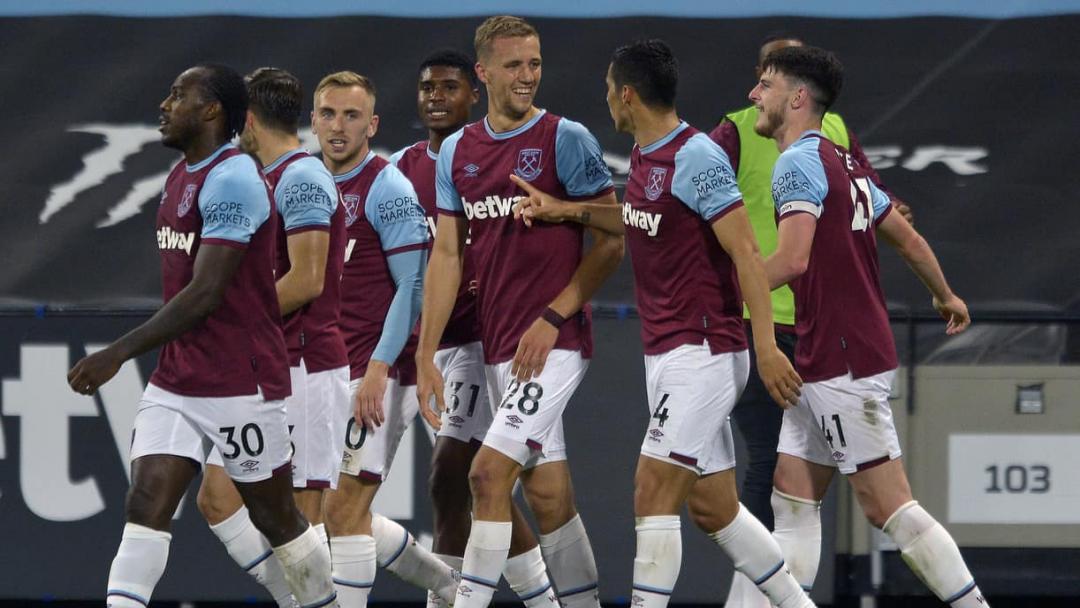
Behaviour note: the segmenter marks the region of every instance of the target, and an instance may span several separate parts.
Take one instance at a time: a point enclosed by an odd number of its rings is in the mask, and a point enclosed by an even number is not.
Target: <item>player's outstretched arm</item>
[[[590,227],[593,243],[583,257],[570,281],[549,305],[549,310],[557,317],[554,322],[558,323],[578,313],[592,297],[601,284],[616,270],[624,255],[625,243],[622,235]],[[542,316],[534,321],[528,330],[523,334],[514,357],[511,372],[519,381],[526,381],[541,373],[549,354],[558,338],[558,329],[551,319],[546,319]],[[617,208],[617,202],[613,191],[587,202]]]
[[[778,248],[764,262],[770,289],[775,289],[796,279],[804,273],[808,266],[817,221],[816,217],[808,213],[795,213],[782,217],[778,226]]]
[[[970,323],[970,317],[966,304],[949,287],[937,259],[929,245],[921,235],[904,219],[890,213],[877,225],[877,234],[896,249],[932,294],[934,307],[947,322],[946,332],[950,335],[956,334],[966,329]]]
[[[467,221],[463,216],[440,214],[437,221],[434,243],[427,270],[421,316],[421,326],[418,350],[415,356],[418,374],[417,391],[421,414],[427,422],[437,429],[441,428],[441,413],[445,408],[442,376],[434,362],[434,356],[454,306],[460,286],[465,243],[468,231]],[[433,395],[437,410],[432,410],[429,404]]]
[[[171,341],[200,324],[218,308],[231,281],[244,256],[245,249],[228,246],[203,243],[195,258],[192,279],[184,288],[149,319],[102,350],[79,361],[69,372],[68,381],[74,391],[84,394],[92,394],[99,387],[113,377],[125,361]]]
[[[734,262],[742,295],[749,309],[753,333],[758,373],[773,399],[783,408],[797,404],[802,381],[789,361],[776,344],[773,323],[773,314],[767,276],[757,241],[753,234],[745,208],[740,206],[727,213],[712,223],[713,231],[721,245]]]
[[[618,236],[624,235],[624,230],[621,209],[618,205],[612,206],[607,200],[607,196],[591,201],[564,201],[539,190],[513,173],[510,178],[516,185],[524,190],[528,196],[514,205],[514,219],[520,219],[530,228],[535,220],[551,223],[574,222]]]
[[[289,314],[317,298],[321,295],[325,282],[325,272],[329,247],[329,233],[321,230],[310,230],[287,235],[287,247],[290,264],[290,270],[278,280],[276,284],[279,305],[282,316]]]

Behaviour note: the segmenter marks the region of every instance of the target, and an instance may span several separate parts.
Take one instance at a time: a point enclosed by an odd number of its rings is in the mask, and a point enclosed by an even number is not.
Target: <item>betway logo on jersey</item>
[[[182,233],[175,231],[169,226],[165,226],[157,230],[157,237],[160,250],[183,250],[189,256],[196,236],[194,232]]]
[[[468,220],[479,219],[477,220],[490,219],[508,216],[512,214],[513,205],[526,197],[516,196],[507,198],[496,195],[489,195],[482,201],[470,202],[462,198],[465,213]]]
[[[626,226],[635,227],[646,231],[648,236],[655,237],[658,233],[659,225],[662,219],[662,214],[658,213],[653,213],[641,210],[634,209],[629,202],[623,203],[623,221]]]

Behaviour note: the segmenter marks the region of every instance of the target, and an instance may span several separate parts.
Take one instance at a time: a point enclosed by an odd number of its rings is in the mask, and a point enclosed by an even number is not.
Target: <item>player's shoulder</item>
[[[561,116],[549,112],[543,117],[557,123],[557,136],[558,140],[566,140],[595,139],[592,133],[583,123]]]
[[[821,164],[821,154],[822,146],[832,145],[826,138],[818,136],[814,134],[809,134],[802,137],[793,143],[781,153],[776,164],[781,164],[802,165],[807,163],[816,164]]]
[[[204,187],[247,188],[258,186],[265,189],[260,170],[254,160],[248,154],[234,154],[218,162],[207,175]]]
[[[392,195],[399,192],[415,192],[411,182],[405,174],[396,166],[385,160],[376,158],[372,160],[382,160],[381,166],[375,168],[378,172],[372,184],[371,193],[381,197],[385,195]]]
[[[282,180],[294,180],[317,181],[328,180],[333,181],[333,177],[329,171],[320,160],[310,155],[305,154],[304,156],[295,160],[291,163],[282,171]]]
[[[390,164],[397,166],[403,161],[426,153],[428,140],[424,139],[407,145],[393,153],[388,160]]]

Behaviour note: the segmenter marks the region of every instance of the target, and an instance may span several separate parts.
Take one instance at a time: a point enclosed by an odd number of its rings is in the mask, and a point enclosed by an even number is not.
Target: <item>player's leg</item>
[[[783,412],[772,399],[756,371],[756,359],[753,349],[753,336],[750,325],[746,324],[747,341],[750,346],[751,370],[746,387],[732,413],[732,418],[744,441],[748,458],[743,483],[739,493],[740,502],[771,531],[774,527],[771,500],[774,473],[777,461],[777,447]],[[725,606],[732,608],[769,608],[769,601],[745,575],[735,571]],[[775,331],[776,343],[789,360],[794,361],[795,336],[793,332]]]
[[[527,383],[509,383],[510,389],[501,401],[497,417],[501,417],[502,427],[493,426],[497,444],[504,436],[514,436],[528,447],[530,454],[526,460],[518,460],[524,464],[522,479],[525,497],[540,527],[540,549],[558,595],[558,602],[567,608],[595,608],[599,607],[598,590],[598,574],[592,547],[582,520],[576,509],[570,470],[566,463],[566,447],[561,416],[584,377],[589,363],[577,351],[555,350],[550,353],[542,374]],[[513,429],[512,416],[521,419],[522,430]]]
[[[329,605],[334,602],[335,594],[330,575],[330,557],[327,545],[296,507],[292,492],[291,447],[284,401],[264,401],[257,395],[243,397],[190,400],[192,416],[222,454],[225,470],[234,483],[247,509],[251,522],[270,544],[281,566],[292,594],[301,605]]]
[[[853,381],[853,387],[860,397],[858,401],[839,411],[834,431],[839,435],[841,424],[845,431],[849,455],[855,456],[840,465],[840,471],[846,473],[866,516],[873,525],[884,530],[900,549],[905,562],[936,596],[952,606],[985,608],[987,604],[963,560],[956,542],[942,526],[913,499],[900,455],[900,441],[897,437],[888,400],[892,372]]]
[[[267,540],[255,527],[239,493],[223,467],[223,461],[219,451],[214,449],[207,461],[197,497],[197,506],[213,532],[224,545],[229,555],[250,575],[261,585],[265,587],[278,606],[293,606],[293,599],[282,569]]]
[[[132,483],[125,502],[126,523],[120,544],[110,569],[107,594],[108,605],[115,608],[145,608],[148,604],[154,588],[164,571],[171,539],[170,528],[171,518],[190,482],[198,472],[198,464],[194,461],[173,455],[156,454],[139,457],[132,461]]]
[[[646,608],[662,608],[667,606],[681,567],[682,553],[680,511],[698,475],[696,471],[642,454],[639,458],[635,475],[634,509],[635,517],[636,545],[633,574],[632,604]]]
[[[107,591],[107,601],[116,608],[144,608],[149,604],[153,590],[165,569],[171,538],[170,529],[171,519],[184,493],[205,459],[208,446],[199,427],[183,415],[183,398],[149,384],[142,398],[135,420],[131,454],[131,484],[125,500],[125,525],[120,544],[110,569]]]

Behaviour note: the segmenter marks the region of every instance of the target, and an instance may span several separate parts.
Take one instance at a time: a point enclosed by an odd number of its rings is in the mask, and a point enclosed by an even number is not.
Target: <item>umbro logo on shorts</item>
[[[450,422],[457,425],[461,425],[464,421],[464,419],[459,416],[455,415],[449,418]]]
[[[250,459],[240,463],[240,466],[244,468],[245,472],[253,472],[258,470],[260,462],[257,460]]]
[[[660,438],[664,436],[664,432],[658,429],[652,429],[649,431],[650,439],[654,441],[659,441]]]

